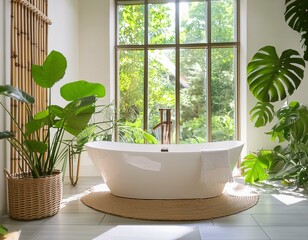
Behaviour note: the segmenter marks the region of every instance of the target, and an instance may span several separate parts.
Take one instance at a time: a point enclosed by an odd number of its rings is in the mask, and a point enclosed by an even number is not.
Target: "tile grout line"
[[[267,234],[267,233],[255,218],[252,213],[251,215],[250,213],[251,216],[260,228],[261,230],[262,228],[263,233],[267,236],[269,240],[271,240],[270,236]]]

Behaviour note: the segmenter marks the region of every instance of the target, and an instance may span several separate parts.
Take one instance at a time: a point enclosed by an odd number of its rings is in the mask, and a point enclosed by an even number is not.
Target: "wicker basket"
[[[8,181],[8,195],[9,213],[11,218],[22,220],[31,220],[43,218],[55,215],[59,211],[62,198],[62,192],[63,188],[62,179],[62,175],[61,171],[56,171],[51,175],[46,177],[36,178],[32,178],[30,174],[10,174],[6,171],[5,171]]]

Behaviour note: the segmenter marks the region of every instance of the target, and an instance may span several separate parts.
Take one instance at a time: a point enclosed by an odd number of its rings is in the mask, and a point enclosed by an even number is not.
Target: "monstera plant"
[[[304,54],[304,58],[307,62],[308,58],[308,48],[307,50],[308,42],[308,10],[307,12],[308,6],[308,1],[302,0],[286,0],[286,5],[285,20],[291,28],[299,33],[300,33],[303,42]]]
[[[277,122],[267,134],[271,135],[272,140],[278,139],[280,144],[272,149],[263,149],[247,155],[241,165],[246,182],[251,182],[260,181],[268,179],[276,179],[294,182],[299,186],[305,185],[308,181],[308,107],[296,101],[288,102],[287,97],[293,94],[295,90],[299,87],[304,77],[305,61],[303,60],[308,60],[307,46],[308,36],[308,1],[296,0],[286,0],[286,6],[285,19],[289,26],[300,33],[303,41],[304,55],[304,59],[301,56],[298,52],[292,49],[285,50],[279,57],[274,46],[267,46],[260,49],[253,57],[247,68],[248,78],[247,78],[249,89],[253,95],[258,100],[255,106],[250,112],[251,120],[255,123],[255,127],[263,127],[277,118]],[[282,107],[275,109],[273,102],[285,101]]]

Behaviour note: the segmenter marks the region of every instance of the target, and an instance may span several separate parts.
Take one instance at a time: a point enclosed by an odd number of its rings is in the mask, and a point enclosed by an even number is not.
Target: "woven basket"
[[[62,175],[61,171],[56,171],[51,175],[46,177],[36,178],[32,178],[30,174],[10,174],[6,171],[5,171],[8,181],[8,195],[9,213],[11,218],[22,220],[31,220],[43,218],[55,215],[59,211],[62,198],[63,185],[62,184]]]

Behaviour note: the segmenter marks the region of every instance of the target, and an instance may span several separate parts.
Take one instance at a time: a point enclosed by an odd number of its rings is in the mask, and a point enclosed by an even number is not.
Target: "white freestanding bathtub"
[[[101,174],[112,194],[123,197],[147,199],[186,199],[215,197],[221,194],[226,183],[232,179],[232,171],[239,159],[243,144],[241,141],[227,141],[198,144],[174,144],[170,145],[152,144],[137,144],[114,142],[101,141],[91,142],[86,144],[86,149],[95,166]]]

